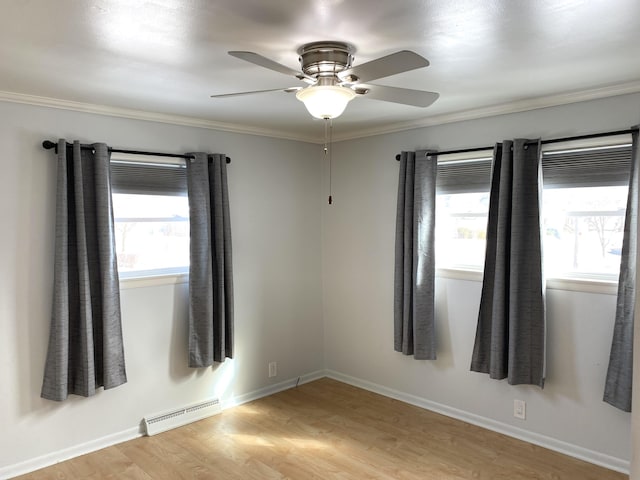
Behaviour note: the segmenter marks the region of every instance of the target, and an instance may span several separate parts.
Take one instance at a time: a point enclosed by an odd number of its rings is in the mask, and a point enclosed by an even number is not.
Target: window
[[[628,186],[602,186],[596,187],[546,189],[543,196],[542,227],[545,267],[548,276],[583,276],[616,280],[619,272]]]
[[[112,159],[111,166],[116,247],[119,273],[122,278],[127,278],[188,272],[189,260],[189,211],[184,166],[168,162],[163,158],[150,161],[146,156],[143,163],[137,158],[119,156]]]
[[[482,152],[479,158],[457,158],[452,156],[438,160],[436,211],[436,267],[441,268],[452,268],[482,271],[486,245],[486,234],[491,167],[491,152]]]
[[[477,270],[482,269],[485,254],[487,218],[489,202],[489,191],[453,194],[438,194],[436,202],[436,261],[439,267],[450,267]]]
[[[163,196],[139,194],[124,194],[114,193],[113,200],[115,219],[116,245],[119,273],[126,277],[165,273],[183,273],[189,268],[189,226],[187,198],[182,196]]]
[[[575,147],[559,146],[554,149],[544,149],[542,158],[544,187],[542,197],[541,228],[545,274],[552,277],[574,277],[616,281],[619,273],[631,154],[630,144],[618,141],[613,145],[598,145]],[[438,168],[436,214],[437,267],[481,271],[484,263],[486,228],[489,201],[490,159],[482,154],[482,158],[441,160]]]

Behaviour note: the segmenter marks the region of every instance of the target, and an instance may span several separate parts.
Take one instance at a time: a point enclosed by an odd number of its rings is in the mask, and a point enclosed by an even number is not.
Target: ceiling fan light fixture
[[[296,92],[296,98],[302,102],[313,117],[321,119],[331,119],[336,118],[343,113],[347,105],[357,94],[351,88],[334,85],[317,85],[302,89]]]

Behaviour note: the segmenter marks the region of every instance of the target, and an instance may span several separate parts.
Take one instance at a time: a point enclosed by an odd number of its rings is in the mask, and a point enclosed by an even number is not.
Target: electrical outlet
[[[513,413],[514,417],[524,420],[526,419],[526,402],[522,400],[516,400],[518,399],[514,400],[514,409]]]
[[[268,366],[268,372],[269,370],[268,376],[271,377],[276,377],[277,375],[277,362],[270,362]]]

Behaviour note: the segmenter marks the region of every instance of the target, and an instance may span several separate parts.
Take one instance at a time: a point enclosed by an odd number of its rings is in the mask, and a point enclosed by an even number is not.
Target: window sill
[[[599,279],[577,278],[562,277],[564,278],[547,278],[546,285],[548,289],[612,295],[617,295],[618,285],[617,281],[603,280]],[[459,268],[438,268],[436,271],[436,277],[471,281],[482,282],[483,272],[479,270]]]
[[[188,273],[171,273],[169,274],[163,274],[142,276],[136,277],[120,278],[120,290],[128,289],[149,287],[165,285],[171,285],[184,284],[188,283]]]
[[[572,291],[579,292],[613,295],[617,295],[618,287],[618,282],[616,281],[590,279],[586,278],[566,278],[547,278],[547,289]]]

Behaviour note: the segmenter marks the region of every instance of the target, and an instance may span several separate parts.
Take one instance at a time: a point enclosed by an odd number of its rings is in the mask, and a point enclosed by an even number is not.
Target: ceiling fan
[[[326,119],[335,118],[342,114],[349,101],[356,97],[366,97],[378,100],[426,108],[438,99],[439,93],[371,84],[367,82],[427,66],[429,61],[412,51],[404,50],[352,67],[354,47],[348,43],[329,41],[307,43],[297,50],[302,71],[297,71],[254,52],[240,51],[228,51],[229,55],[280,73],[293,76],[308,85],[279,89],[272,89],[215,95],[211,98],[221,98],[277,91],[295,92],[298,99],[303,102],[311,115],[317,118]]]

